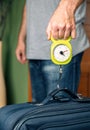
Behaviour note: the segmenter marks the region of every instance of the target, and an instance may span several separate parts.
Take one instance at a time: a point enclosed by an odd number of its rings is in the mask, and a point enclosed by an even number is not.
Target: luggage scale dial
[[[56,60],[60,62],[63,62],[69,59],[71,52],[70,54],[70,49],[66,46],[63,44],[61,44],[57,46],[54,48],[53,54]]]
[[[57,40],[55,40],[52,36],[51,39],[52,43],[51,48],[51,58],[52,62],[58,65],[63,65],[67,64],[71,61],[72,57],[72,47],[70,43],[71,37],[70,37],[66,40],[61,39]]]

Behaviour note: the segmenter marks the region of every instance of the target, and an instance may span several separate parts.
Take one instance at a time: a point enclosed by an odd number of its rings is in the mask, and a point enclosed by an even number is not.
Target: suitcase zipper
[[[69,114],[70,112],[70,114],[76,112],[80,112],[82,107],[76,108],[75,107],[75,111],[72,107],[71,109],[69,108],[69,111],[67,111],[68,109],[65,108],[68,108],[66,107],[70,105],[66,105],[63,112],[62,108],[60,111],[60,109],[61,105],[57,107],[54,107],[54,108],[52,107],[53,105],[50,106],[49,107],[48,109],[47,105],[44,106],[43,107],[41,106],[40,108],[40,106],[29,113],[25,114],[18,122],[15,126],[13,130],[19,130],[20,128],[27,120],[39,117],[44,117],[46,116],[44,114],[47,113],[46,117],[47,116],[51,116],[50,115],[52,116],[52,114],[55,115],[63,114],[61,115],[65,114]],[[83,111],[82,112],[90,110],[89,109],[87,105],[87,108],[83,108]],[[42,115],[40,115],[38,116],[39,113],[42,113]],[[70,104],[73,105],[73,104],[74,103]],[[54,106],[56,105],[54,103]],[[64,110],[66,109],[66,111]]]

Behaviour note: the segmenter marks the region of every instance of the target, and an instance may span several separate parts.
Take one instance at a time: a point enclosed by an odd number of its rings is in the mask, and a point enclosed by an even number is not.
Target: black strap
[[[60,89],[62,88],[57,88],[51,92],[42,103],[42,104],[46,104],[47,103],[51,100],[59,100],[61,102],[72,100],[73,101],[86,103],[90,102],[90,98],[84,97],[78,94],[76,94],[72,92],[68,89],[66,88],[64,88]],[[70,98],[66,97],[64,98],[59,96],[59,97],[55,95],[61,92],[64,92],[69,95]]]

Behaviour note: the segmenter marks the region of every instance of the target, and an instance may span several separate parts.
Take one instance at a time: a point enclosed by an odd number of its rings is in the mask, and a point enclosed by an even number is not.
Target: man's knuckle
[[[58,27],[57,23],[53,22],[52,25],[52,29],[57,29]]]
[[[59,27],[59,29],[64,29],[65,28],[65,24],[60,24]]]

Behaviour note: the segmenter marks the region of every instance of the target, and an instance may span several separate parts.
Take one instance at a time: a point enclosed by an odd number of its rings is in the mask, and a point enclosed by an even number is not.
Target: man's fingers
[[[50,40],[51,36],[55,39],[62,39],[60,38],[66,39],[70,36],[73,38],[77,37],[76,36],[76,29],[74,24],[74,20],[73,22],[69,22],[65,24],[59,24],[61,25],[57,24],[53,23],[54,24],[49,23],[49,24],[46,31],[47,33],[48,40]]]
[[[71,34],[71,36],[73,39],[76,38],[76,30],[77,29],[73,28]]]
[[[51,35],[54,39],[63,38],[64,36],[64,32],[65,26],[64,25],[62,26],[58,26],[58,24],[54,23],[53,24],[49,23],[49,24],[46,31],[48,39],[49,41],[51,37]]]
[[[67,24],[65,29],[64,36],[63,38],[66,39],[71,35],[71,28],[70,24]]]
[[[26,61],[26,56],[24,52],[22,54],[22,62],[25,63]]]
[[[51,36],[51,25],[49,23],[47,28],[46,31],[46,32],[48,40],[50,40]]]
[[[26,62],[26,54],[25,56],[24,52],[18,51],[20,52],[16,51],[16,56],[18,61],[23,64],[24,63]]]
[[[22,56],[21,52],[16,51],[16,57],[17,59],[21,64],[22,60]]]

